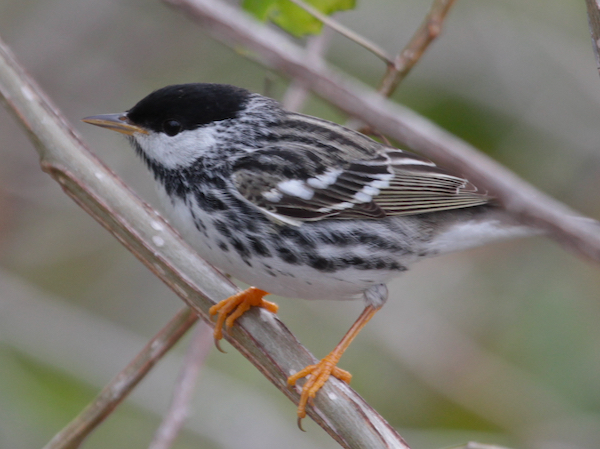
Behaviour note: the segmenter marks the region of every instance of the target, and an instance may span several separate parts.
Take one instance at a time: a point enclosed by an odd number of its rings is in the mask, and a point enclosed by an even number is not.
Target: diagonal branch
[[[455,0],[435,0],[429,12],[409,42],[395,59],[394,64],[389,65],[379,88],[379,92],[386,97],[390,97],[393,93],[398,85],[409,73],[423,55],[429,46],[440,34],[443,22]]]
[[[331,28],[374,54],[386,63],[387,68],[378,90],[384,97],[390,97],[398,85],[408,74],[420,59],[433,41],[440,35],[443,23],[456,0],[435,0],[423,21],[403,50],[393,59],[379,46],[338,22],[302,0],[289,0]]]
[[[455,172],[463,175],[482,188],[489,190],[518,221],[546,230],[551,237],[569,249],[592,260],[600,261],[600,233],[596,224],[588,219],[575,219],[577,214],[566,206],[539,191],[510,171],[462,140],[442,129],[427,119],[404,107],[386,100],[363,84],[328,67],[324,61],[307,61],[304,51],[279,32],[266,28],[231,6],[218,0],[164,0],[168,3],[181,9],[199,22],[218,39],[233,46],[244,45],[257,54],[258,59],[267,66],[302,80],[318,94],[351,115],[359,118],[374,128],[400,141],[408,147],[429,157]]]
[[[157,213],[144,203],[117,177],[89,151],[66,120],[28,76],[7,47],[0,40],[0,100],[14,115],[29,135],[39,154],[43,170],[54,178],[68,195],[110,232],[130,251],[194,310],[205,321],[212,324],[207,309],[217,301],[230,296],[239,290],[220,273],[200,258]],[[261,373],[297,405],[299,398],[298,392],[287,387],[287,376],[316,361],[276,317],[262,310],[252,310],[241,317],[225,338],[258,368]],[[371,408],[343,381],[329,381],[315,400],[315,407],[308,410],[310,416],[345,448],[408,448],[405,442],[386,421]]]
[[[93,401],[82,412],[54,437],[43,449],[77,449],[87,436],[110,415],[115,408],[120,404],[154,366],[188,330],[199,318],[190,308],[186,307],[180,311],[151,339],[137,356],[116,376],[103,389]]]
[[[592,45],[595,57],[598,70],[600,73],[600,5],[597,1],[593,0],[586,0],[586,3],[588,15],[588,21],[591,34],[592,41]]]

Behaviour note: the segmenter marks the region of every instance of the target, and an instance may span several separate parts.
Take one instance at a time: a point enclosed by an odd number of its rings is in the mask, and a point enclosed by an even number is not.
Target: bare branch
[[[215,37],[231,45],[244,45],[256,53],[265,65],[304,81],[318,94],[351,115],[358,117],[374,128],[400,141],[408,147],[429,157],[457,173],[464,175],[477,185],[490,191],[518,221],[546,230],[551,237],[566,247],[590,259],[600,262],[600,233],[593,220],[575,219],[577,214],[559,202],[539,191],[510,171],[462,140],[444,130],[425,118],[406,108],[386,100],[363,84],[328,67],[324,61],[307,62],[305,52],[279,32],[266,28],[226,3],[215,0],[164,0],[170,4],[180,8],[213,33]]]
[[[137,356],[108,384],[104,388],[88,407],[87,407],[46,445],[43,449],[76,449],[93,430],[105,420],[112,412],[128,395],[162,357],[187,331],[199,318],[190,308],[186,307],[175,315],[173,319],[151,339]]]
[[[154,210],[137,198],[133,192],[89,151],[65,119],[27,75],[6,46],[0,40],[0,98],[21,124],[37,148],[43,169],[59,182],[64,191],[113,235],[158,277],[178,295],[205,321],[212,324],[207,309],[217,301],[228,297],[237,292],[237,288],[219,272],[202,260]],[[297,405],[299,397],[297,390],[288,388],[287,377],[307,365],[315,363],[316,359],[307,351],[275,316],[263,310],[251,310],[239,319],[225,338],[258,368],[261,373]],[[345,382],[329,380],[315,400],[315,407],[309,408],[308,414],[344,448],[408,448],[405,442],[387,422],[371,408]]]
[[[600,73],[600,5],[597,1],[593,0],[586,0],[586,3],[588,15],[588,21],[590,29],[592,41],[592,45],[597,65],[598,70]]]
[[[172,446],[185,422],[188,412],[190,402],[193,397],[193,393],[200,370],[213,344],[212,329],[204,323],[199,323],[194,333],[184,360],[182,370],[179,377],[176,382],[171,404],[167,413],[156,432],[148,449],[167,449]]]
[[[405,47],[395,59],[393,64],[389,65],[379,88],[379,92],[386,97],[390,97],[393,93],[400,82],[404,79],[426,51],[429,46],[440,34],[443,22],[455,0],[435,0],[429,12],[419,28]]]

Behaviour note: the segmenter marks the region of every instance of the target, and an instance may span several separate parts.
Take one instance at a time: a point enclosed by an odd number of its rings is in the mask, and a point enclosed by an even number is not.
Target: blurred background
[[[541,237],[499,244],[423,262],[390,285],[391,297],[383,312],[374,318],[343,358],[340,366],[353,372],[352,386],[405,437],[413,449],[439,448],[472,440],[531,449],[598,448],[600,440],[600,270]],[[0,109],[0,449],[39,448],[75,416],[183,304],[83,210],[79,209],[39,167],[36,152],[11,115]],[[592,53],[584,2],[536,0],[462,0],[454,7],[440,37],[393,97],[480,148],[541,189],[587,215],[600,219],[600,146],[598,136],[600,82]],[[81,116],[126,110],[153,89],[172,83],[202,81],[234,84],[281,98],[289,82],[216,41],[179,12],[157,1],[1,0],[0,5],[0,35],[99,156],[149,202],[157,204],[150,177],[121,136],[79,122]],[[226,344],[227,355],[212,350],[202,370],[189,421],[175,448],[334,448],[338,446],[307,418],[305,434],[296,428],[295,407],[241,356]],[[167,406],[185,347],[183,342],[170,354],[84,445],[86,449],[113,447],[146,448]],[[419,0],[374,0],[359,2],[358,10],[337,15],[337,19],[396,55],[421,22],[431,2]],[[281,319],[318,358],[330,351],[360,312],[362,304],[278,299]],[[329,61],[374,87],[385,70],[379,60],[353,43],[335,35],[328,53]],[[343,123],[346,117],[320,100],[312,97],[302,111]]]

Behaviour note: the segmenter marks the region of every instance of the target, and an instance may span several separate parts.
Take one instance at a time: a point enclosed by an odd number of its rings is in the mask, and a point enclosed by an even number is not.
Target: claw
[[[302,419],[303,419],[302,417],[298,417],[297,420],[297,425],[300,430],[304,432],[307,432],[305,431],[307,430],[303,429],[302,424]]]
[[[225,350],[224,351],[220,345],[220,340],[215,338],[214,340],[215,346],[219,352],[224,353],[228,353]]]

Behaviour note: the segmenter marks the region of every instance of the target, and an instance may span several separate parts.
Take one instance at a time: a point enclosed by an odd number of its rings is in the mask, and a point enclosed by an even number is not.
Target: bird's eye
[[[163,122],[163,131],[169,136],[174,136],[178,134],[182,129],[182,125],[179,121],[170,119]]]

